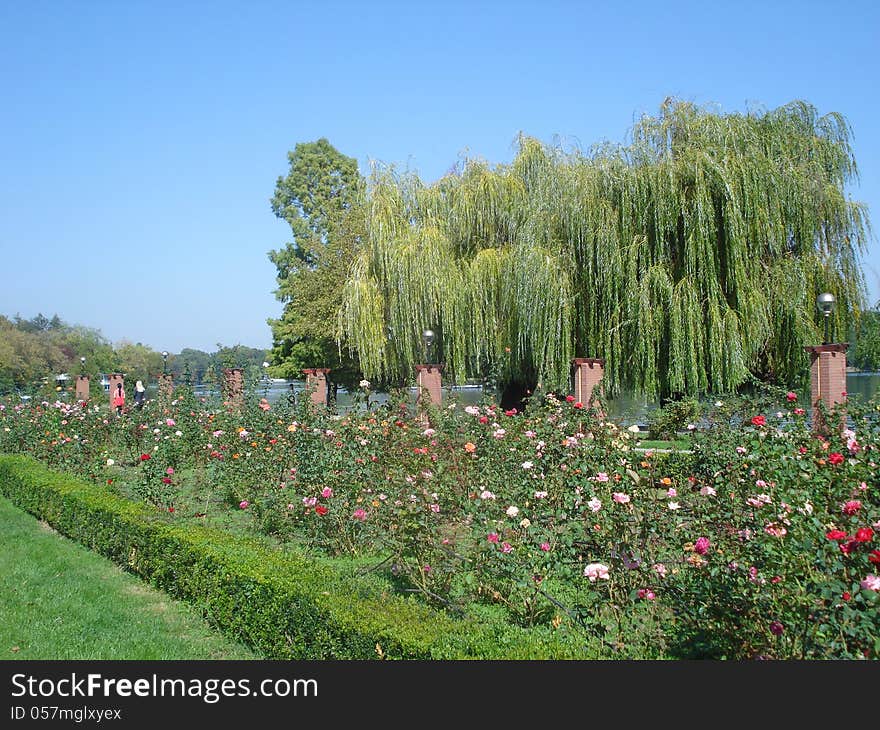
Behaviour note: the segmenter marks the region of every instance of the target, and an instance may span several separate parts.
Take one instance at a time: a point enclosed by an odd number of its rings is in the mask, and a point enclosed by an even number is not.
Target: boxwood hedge
[[[220,530],[180,523],[144,504],[127,500],[86,482],[47,467],[29,457],[0,455],[0,492],[19,507],[42,519],[61,533],[103,555],[173,596],[192,603],[220,630],[235,639],[247,643],[271,659],[534,659],[593,658],[597,652],[584,639],[564,626],[527,629],[477,618],[458,619],[426,606],[415,599],[391,594],[376,582],[330,560],[289,549],[282,550]]]

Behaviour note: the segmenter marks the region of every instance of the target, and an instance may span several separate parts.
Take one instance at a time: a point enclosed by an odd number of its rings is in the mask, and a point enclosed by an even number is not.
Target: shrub
[[[674,439],[677,433],[684,430],[698,418],[701,410],[699,402],[693,399],[685,399],[671,402],[653,411],[649,417],[649,428],[651,438],[661,440]]]
[[[0,461],[0,491],[14,503],[47,522],[66,535],[109,558],[172,595],[195,604],[219,629],[274,659],[465,658],[589,658],[585,647],[564,630],[532,634],[499,624],[457,621],[410,600],[389,596],[378,582],[293,550],[272,550],[257,542],[207,528],[174,524],[164,513],[108,493],[95,486],[51,470],[24,456],[1,456]]]

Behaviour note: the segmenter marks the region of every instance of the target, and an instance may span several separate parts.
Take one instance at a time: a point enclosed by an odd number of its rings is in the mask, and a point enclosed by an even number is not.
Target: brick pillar
[[[78,376],[76,381],[75,392],[76,400],[80,402],[84,402],[89,400],[90,386],[90,376],[84,374]]]
[[[108,396],[111,409],[115,412],[115,408],[113,406],[113,400],[116,394],[117,384],[121,383],[123,386],[123,393],[124,391],[124,376],[120,373],[113,373],[108,375],[109,381],[109,394]]]
[[[829,430],[818,408],[820,401],[830,412],[837,404],[846,403],[846,358],[845,354],[849,343],[833,343],[816,346],[805,347],[811,358],[811,391],[810,402],[813,413],[813,431],[827,436]],[[846,411],[842,411],[840,430],[844,429],[846,424]]]
[[[222,393],[225,401],[237,408],[243,407],[243,371],[239,368],[224,368],[222,372],[223,376]]]
[[[604,368],[605,360],[600,358],[575,358],[572,362],[572,388],[575,401],[582,403],[585,408],[591,408],[594,404],[594,390],[597,397],[602,395],[602,389],[600,384],[604,375]],[[600,415],[604,418],[604,413],[600,411]]]
[[[330,368],[307,368],[302,371],[306,376],[306,391],[309,392],[311,404],[318,406],[327,406],[328,402],[328,387],[326,375],[330,372]]]
[[[163,373],[158,375],[158,393],[160,398],[170,400],[173,392],[173,374],[169,373]]]
[[[432,364],[414,365],[417,372],[417,385],[419,390],[418,401],[419,405],[431,405],[439,407],[442,403],[442,382],[441,375],[442,365]],[[428,399],[426,403],[422,403],[424,391],[428,392]]]

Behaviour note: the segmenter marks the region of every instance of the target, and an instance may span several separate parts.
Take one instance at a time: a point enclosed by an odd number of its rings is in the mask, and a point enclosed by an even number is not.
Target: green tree
[[[212,355],[206,352],[200,350],[189,348],[183,348],[181,352],[173,357],[172,363],[169,367],[173,374],[176,382],[183,382],[187,368],[193,385],[201,384],[206,374],[212,366]]]
[[[53,381],[53,376],[65,371],[67,361],[63,352],[47,337],[41,335],[39,330],[24,330],[5,317],[0,316],[0,385],[5,391],[18,390],[24,393],[30,393],[39,388],[43,380]]]
[[[49,389],[54,388],[55,376],[62,373],[79,374],[82,369],[80,358],[87,357],[86,373],[94,374],[102,363],[114,361],[115,356],[111,347],[98,331],[83,327],[67,325],[56,314],[50,319],[39,313],[34,319],[26,320],[17,315],[13,320],[0,316],[0,391],[18,390],[27,393],[35,392],[44,382]]]
[[[844,187],[858,175],[846,120],[836,112],[821,117],[811,105],[797,101],[766,113],[724,114],[668,99],[655,117],[646,116],[633,126],[630,145],[598,145],[586,153],[549,147],[523,136],[514,163],[493,168],[477,159],[427,187],[414,176],[396,176],[393,170],[373,174],[368,190],[368,235],[346,285],[340,318],[345,335],[357,349],[366,377],[408,375],[423,356],[421,334],[426,326],[438,332],[437,358],[455,381],[500,370],[502,381],[540,382],[550,389],[566,388],[573,356],[604,356],[606,392],[640,392],[650,397],[730,391],[754,376],[787,384],[803,376],[806,364],[802,346],[821,340],[821,323],[814,303],[818,292],[831,291],[837,298],[835,330],[843,332],[864,303],[864,281],[858,258],[866,243],[868,224],[866,207],[847,198]]]
[[[356,160],[342,154],[323,138],[311,143],[300,143],[288,154],[289,170],[286,176],[278,178],[271,206],[275,215],[290,224],[292,239],[283,248],[271,251],[268,258],[278,267],[276,297],[285,304],[281,318],[269,320],[273,335],[270,372],[274,377],[301,378],[303,367],[330,367],[331,386],[342,384],[350,387],[362,377],[356,356],[346,348],[339,347],[338,315],[343,287],[350,273],[350,268],[365,234],[364,181],[358,170]]]
[[[51,319],[45,317],[42,313],[38,313],[36,316],[29,320],[23,319],[20,315],[16,315],[14,319],[15,326],[21,331],[31,334],[43,333],[61,329],[66,327],[56,313]]]
[[[118,360],[118,368],[125,376],[132,388],[136,380],[140,380],[146,383],[156,380],[159,373],[163,372],[163,359],[161,353],[154,350],[140,343],[133,343],[123,340],[117,344],[115,349]]]
[[[855,337],[855,347],[849,356],[850,364],[861,370],[870,371],[880,371],[880,301],[873,309],[862,313],[861,319]]]

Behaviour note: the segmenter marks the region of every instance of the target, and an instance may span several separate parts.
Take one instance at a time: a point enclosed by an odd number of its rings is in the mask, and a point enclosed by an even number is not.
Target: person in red
[[[125,394],[123,388],[122,383],[117,383],[116,390],[112,401],[113,405],[116,409],[116,415],[121,417],[125,400]]]

